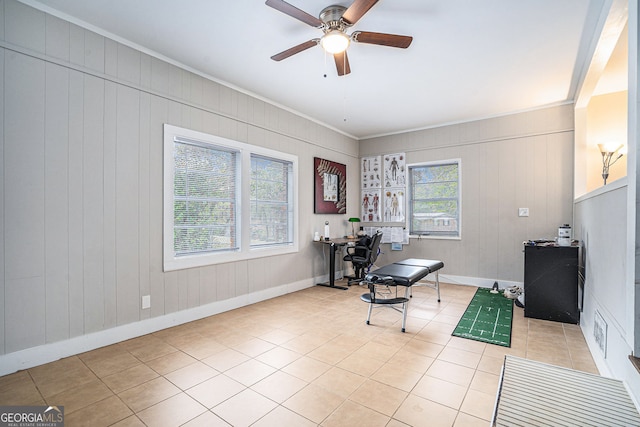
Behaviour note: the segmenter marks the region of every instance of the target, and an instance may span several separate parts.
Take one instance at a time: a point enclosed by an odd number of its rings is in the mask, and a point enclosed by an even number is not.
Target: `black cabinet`
[[[524,299],[525,303],[524,313],[526,317],[542,319],[574,324],[579,323],[578,290],[579,246],[575,244],[571,246],[541,245],[525,245]]]

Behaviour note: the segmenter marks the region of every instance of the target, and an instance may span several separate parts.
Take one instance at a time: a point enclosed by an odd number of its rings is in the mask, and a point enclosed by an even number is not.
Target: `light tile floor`
[[[491,418],[504,356],[509,354],[590,372],[598,373],[579,326],[525,318],[522,309],[515,306],[511,349],[450,336],[475,291],[475,287],[441,284],[442,301],[438,304],[433,288],[414,287],[405,334],[400,331],[401,314],[389,309],[375,309],[370,326],[364,323],[368,306],[358,298],[366,289],[356,285],[346,291],[315,287],[12,374],[0,378],[0,405],[65,405],[66,426],[271,426],[431,426],[487,426]]]

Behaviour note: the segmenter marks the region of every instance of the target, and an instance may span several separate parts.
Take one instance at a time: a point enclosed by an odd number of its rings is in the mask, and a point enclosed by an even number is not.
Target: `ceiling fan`
[[[409,36],[363,31],[355,31],[350,35],[346,35],[346,30],[353,25],[376,4],[378,0],[355,0],[348,8],[338,5],[328,6],[321,11],[318,18],[311,15],[282,0],[266,0],[266,5],[323,31],[324,35],[320,38],[309,40],[270,57],[277,62],[315,46],[319,44],[329,53],[333,55],[339,77],[351,73],[346,50],[351,42],[373,44],[399,48],[408,48],[413,38]]]

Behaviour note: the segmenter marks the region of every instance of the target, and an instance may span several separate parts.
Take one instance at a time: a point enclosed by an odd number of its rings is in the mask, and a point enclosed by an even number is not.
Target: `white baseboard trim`
[[[61,341],[42,345],[10,353],[0,356],[0,376],[2,376],[37,366],[127,340],[200,319],[255,303],[304,289],[312,286],[319,281],[315,278],[287,284],[220,301],[207,304],[201,306],[156,317]]]
[[[214,315],[311,287],[318,283],[327,282],[328,276],[324,275],[267,289],[228,299],[207,304],[201,306],[135,322],[53,343],[46,344],[10,353],[0,356],[0,376],[37,366],[113,344]],[[495,280],[489,279],[440,274],[440,282],[447,283],[491,288]],[[517,285],[522,286],[521,282],[499,281],[500,288]]]

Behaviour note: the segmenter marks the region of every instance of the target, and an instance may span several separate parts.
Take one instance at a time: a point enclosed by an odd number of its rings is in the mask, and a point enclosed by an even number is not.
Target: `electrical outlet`
[[[144,295],[146,296],[142,296],[142,309],[149,309],[151,304],[150,297],[150,295]]]
[[[518,211],[518,216],[521,217],[528,217],[529,215],[529,208],[519,208]]]

